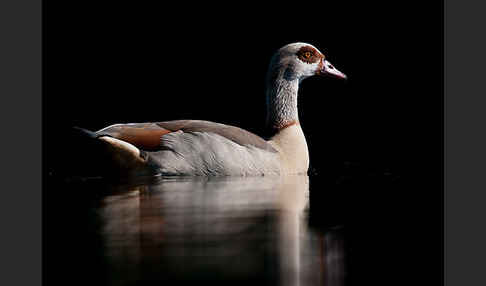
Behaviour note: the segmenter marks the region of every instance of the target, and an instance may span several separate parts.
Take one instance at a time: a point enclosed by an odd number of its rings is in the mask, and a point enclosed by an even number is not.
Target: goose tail
[[[101,135],[87,129],[75,126],[71,130],[70,140],[68,138],[68,149],[63,151],[67,153],[64,161],[65,171],[71,171],[75,176],[88,177],[96,176],[105,177],[114,177],[123,178],[142,175],[153,175],[154,171],[147,153],[141,150],[129,143],[107,135]]]

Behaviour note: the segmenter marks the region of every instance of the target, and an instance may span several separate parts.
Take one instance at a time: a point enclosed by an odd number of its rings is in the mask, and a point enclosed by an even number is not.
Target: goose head
[[[298,89],[301,81],[307,78],[315,75],[324,76],[330,76],[338,78],[346,79],[346,75],[335,68],[317,48],[310,44],[298,42],[286,45],[278,50],[273,56],[271,60],[267,75],[267,87],[266,91],[267,113],[267,128],[273,133],[299,122],[298,114],[297,101]]]
[[[277,51],[272,58],[269,70],[269,80],[274,80],[276,76],[280,76],[288,81],[292,81],[296,79],[300,82],[304,79],[315,75],[326,76],[330,76],[338,78],[346,79],[346,75],[334,67],[326,58],[324,54],[311,44],[303,43],[298,42],[286,45]]]

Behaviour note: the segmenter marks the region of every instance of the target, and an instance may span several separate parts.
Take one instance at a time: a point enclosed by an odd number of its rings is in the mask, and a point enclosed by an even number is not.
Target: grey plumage
[[[278,153],[265,150],[252,145],[242,145],[234,141],[213,132],[206,132],[192,131],[188,132],[178,131],[163,136],[161,143],[161,150],[150,154],[160,166],[160,173],[167,175],[194,175],[207,176],[230,175],[268,175],[272,174],[276,175],[280,174]]]
[[[195,175],[206,176],[229,175],[248,175],[279,174],[280,170],[277,151],[266,141],[260,137],[243,129],[228,125],[206,121],[196,120],[177,120],[152,123],[136,123],[112,125],[97,132],[98,136],[109,136],[123,140],[142,150],[146,149],[140,142],[147,142],[139,138],[143,136],[156,136],[159,143],[158,147],[144,152],[149,157],[152,164],[156,166],[158,172],[165,175]],[[137,142],[130,142],[131,136],[137,136]]]

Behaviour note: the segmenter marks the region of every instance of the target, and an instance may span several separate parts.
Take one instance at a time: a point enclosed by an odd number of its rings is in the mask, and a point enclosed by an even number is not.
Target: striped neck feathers
[[[274,70],[270,69],[267,79],[267,89],[266,93],[267,109],[267,129],[277,132],[287,127],[295,124],[299,124],[297,102],[298,88],[300,80],[294,74],[291,68],[279,67],[278,65]]]

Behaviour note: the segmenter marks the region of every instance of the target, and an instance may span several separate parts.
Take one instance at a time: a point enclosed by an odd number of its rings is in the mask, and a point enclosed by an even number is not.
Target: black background
[[[319,78],[306,79],[299,89],[299,114],[310,150],[312,173],[321,178],[310,188],[331,190],[311,194],[315,217],[326,217],[354,224],[354,262],[350,263],[352,285],[368,283],[388,284],[441,282],[442,274],[442,121],[443,100],[442,5],[441,1],[373,2],[326,1],[262,4],[207,4],[183,3],[176,5],[143,2],[97,1],[70,2],[44,1],[43,91],[44,169],[51,173],[64,172],[66,168],[61,164],[72,151],[64,139],[69,128],[74,125],[94,130],[116,123],[158,121],[177,119],[203,119],[236,125],[259,134],[263,131],[265,115],[264,80],[270,57],[280,46],[297,41],[308,42],[320,49],[337,68],[348,75],[347,81]],[[51,258],[44,258],[53,266],[57,249],[51,246]],[[55,202],[57,197],[51,196],[46,201]]]

